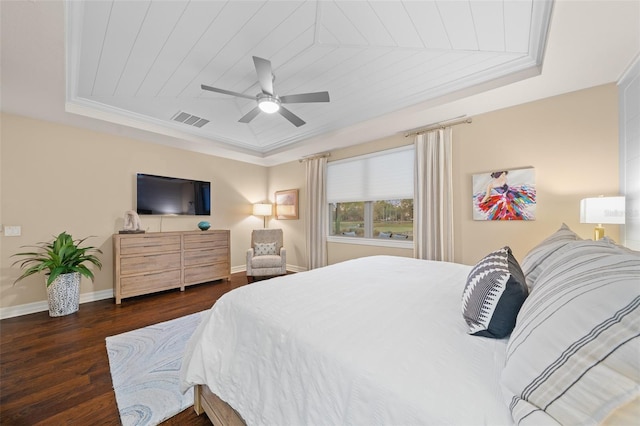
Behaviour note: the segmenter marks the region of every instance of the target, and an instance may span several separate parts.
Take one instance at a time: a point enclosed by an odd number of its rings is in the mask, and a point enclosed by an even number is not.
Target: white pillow
[[[272,255],[276,255],[276,243],[274,242],[272,243],[255,243],[254,246],[254,255],[257,256]]]
[[[600,423],[612,412],[640,395],[640,253],[621,248],[607,241],[582,240],[567,243],[565,249],[550,260],[537,279],[535,291],[530,294],[521,308],[507,347],[507,356],[501,379],[504,393],[516,424],[524,425],[542,421],[542,417],[563,425]]]
[[[522,270],[525,274],[525,278],[530,290],[535,286],[537,278],[547,265],[548,261],[552,261],[551,255],[558,254],[557,251],[562,249],[569,242],[583,240],[565,224],[563,223],[561,227],[554,233],[545,239],[527,253],[520,263]]]

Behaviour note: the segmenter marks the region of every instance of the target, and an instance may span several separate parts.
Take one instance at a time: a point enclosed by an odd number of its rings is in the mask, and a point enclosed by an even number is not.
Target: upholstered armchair
[[[282,229],[260,229],[252,231],[251,238],[251,248],[248,249],[246,255],[246,268],[247,278],[249,282],[253,282],[254,277],[278,276],[286,274],[286,251],[283,245],[283,233]]]

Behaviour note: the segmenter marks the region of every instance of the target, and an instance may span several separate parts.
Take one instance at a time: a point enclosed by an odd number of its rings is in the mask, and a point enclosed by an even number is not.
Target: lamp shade
[[[253,205],[253,215],[260,216],[271,216],[272,214],[272,205],[270,204],[263,204],[259,203]]]
[[[617,196],[615,197],[602,197],[586,198],[581,200],[580,209],[580,223],[603,224],[625,224],[625,196]]]

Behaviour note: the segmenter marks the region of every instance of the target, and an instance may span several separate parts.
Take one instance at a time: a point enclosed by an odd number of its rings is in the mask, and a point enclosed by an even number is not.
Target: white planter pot
[[[47,291],[49,311],[50,317],[57,317],[67,315],[79,311],[80,285],[81,274],[76,272],[61,275],[57,277],[51,285],[47,287]]]

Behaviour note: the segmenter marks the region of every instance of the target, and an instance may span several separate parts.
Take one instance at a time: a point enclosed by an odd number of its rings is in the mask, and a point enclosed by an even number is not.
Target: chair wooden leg
[[[254,277],[252,276],[247,275],[247,282],[249,283],[253,283],[254,281]]]

